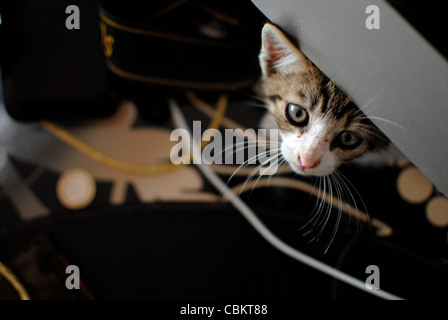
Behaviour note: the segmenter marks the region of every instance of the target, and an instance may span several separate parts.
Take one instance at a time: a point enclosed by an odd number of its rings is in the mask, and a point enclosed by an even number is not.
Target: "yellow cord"
[[[130,72],[122,69],[113,63],[109,58],[105,60],[106,65],[110,71],[121,77],[141,82],[145,82],[149,83],[162,85],[173,86],[186,89],[186,88],[206,90],[220,90],[237,89],[247,87],[253,83],[253,78],[248,78],[240,81],[234,82],[215,82],[217,83],[191,81],[165,78],[151,76],[147,76]],[[105,47],[111,50],[109,45]]]
[[[104,165],[120,171],[140,175],[150,175],[165,174],[177,170],[181,166],[171,163],[172,162],[156,165],[140,165],[123,161],[108,155],[98,150],[57,125],[47,121],[42,121],[42,125],[45,129],[56,137],[70,146],[94,160]],[[211,121],[209,128],[219,129],[227,108],[227,95],[221,95],[218,101],[216,111]],[[191,158],[191,154],[186,156]]]
[[[121,24],[113,20],[105,15],[104,12],[99,12],[99,16],[101,20],[109,26],[127,32],[141,35],[145,36],[154,37],[196,44],[213,46],[220,47],[236,47],[233,43],[229,42],[217,41],[181,35],[177,34],[173,34],[157,31],[146,29],[142,29],[129,26]]]
[[[6,280],[10,283],[17,292],[18,293],[21,300],[30,300],[30,298],[25,288],[24,287],[9,268],[0,261],[0,274],[4,276]]]

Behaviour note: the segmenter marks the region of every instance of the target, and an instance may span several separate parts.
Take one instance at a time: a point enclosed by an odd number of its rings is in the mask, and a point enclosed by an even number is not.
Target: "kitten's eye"
[[[354,149],[358,147],[361,144],[362,140],[358,135],[350,131],[344,131],[339,134],[337,138],[340,145],[342,147],[346,149]]]
[[[307,111],[303,108],[297,105],[289,103],[287,106],[286,110],[286,114],[288,119],[293,125],[300,126],[305,126],[308,122],[308,115]]]

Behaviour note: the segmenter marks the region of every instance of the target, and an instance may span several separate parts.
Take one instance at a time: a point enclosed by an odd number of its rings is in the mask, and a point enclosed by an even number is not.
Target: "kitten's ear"
[[[279,28],[267,22],[262,29],[262,47],[259,56],[260,65],[264,79],[274,73],[289,74],[303,72],[307,70],[310,62],[303,54],[287,37]]]

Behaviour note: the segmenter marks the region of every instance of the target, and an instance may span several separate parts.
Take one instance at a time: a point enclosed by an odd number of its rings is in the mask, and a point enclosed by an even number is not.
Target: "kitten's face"
[[[301,53],[301,52],[275,25],[265,24],[262,33],[263,46],[260,55],[260,63],[263,74],[263,90],[272,115],[278,124],[282,138],[281,151],[283,156],[297,173],[304,175],[324,176],[330,174],[342,163],[356,158],[369,151],[381,148],[387,145],[387,139],[373,124],[351,101],[347,96]]]

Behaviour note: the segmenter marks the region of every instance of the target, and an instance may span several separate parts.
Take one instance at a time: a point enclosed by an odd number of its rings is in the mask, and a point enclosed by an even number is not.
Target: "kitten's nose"
[[[313,158],[309,158],[305,157],[301,158],[299,154],[298,159],[300,164],[303,169],[311,169],[316,167],[320,164],[320,160],[317,160]]]

